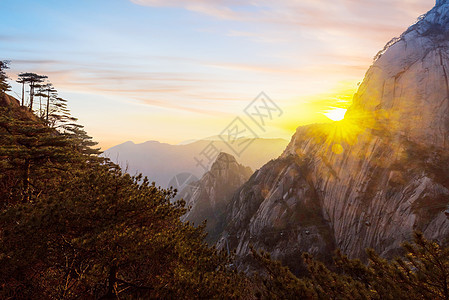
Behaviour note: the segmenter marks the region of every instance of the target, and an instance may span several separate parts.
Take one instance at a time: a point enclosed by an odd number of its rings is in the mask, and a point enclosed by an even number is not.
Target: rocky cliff
[[[413,230],[422,230],[427,237],[445,242],[448,238],[449,222],[445,214],[449,199],[449,0],[438,1],[436,6],[398,38],[391,41],[377,56],[353,100],[353,104],[347,112],[344,120],[330,124],[314,125],[299,128],[281,157],[269,163],[255,173],[247,183],[235,193],[227,211],[227,225],[218,246],[235,248],[242,259],[249,254],[249,244],[272,253],[273,257],[282,260],[296,271],[300,271],[300,252],[308,251],[323,259],[329,259],[332,249],[339,248],[350,256],[364,259],[364,249],[370,246],[387,257],[397,254],[400,242],[409,239]]]
[[[222,224],[225,214],[225,210],[234,193],[242,184],[246,182],[253,173],[251,168],[240,165],[232,155],[221,152],[218,156],[208,172],[197,182],[190,184],[180,193],[180,197],[184,199],[187,205],[190,209],[183,218],[183,221],[190,221],[197,225],[201,224],[204,220],[208,220],[206,230],[208,234],[207,240],[211,243],[215,242],[222,231]]]

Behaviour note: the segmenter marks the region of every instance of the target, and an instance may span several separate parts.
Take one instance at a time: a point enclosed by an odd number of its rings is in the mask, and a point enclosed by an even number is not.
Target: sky
[[[166,0],[0,0],[0,60],[11,60],[9,75],[14,80],[19,72],[33,72],[47,75],[62,97],[68,99],[71,112],[103,149],[131,140],[137,143],[152,140],[174,144],[220,134],[238,117],[259,137],[290,139],[297,126],[318,122],[328,122],[329,112],[349,107],[352,97],[377,52],[392,38],[399,35],[435,4],[432,0]],[[247,108],[258,103],[253,101],[262,91],[279,110],[261,127],[245,113]],[[13,84],[13,95],[20,95],[20,86]]]

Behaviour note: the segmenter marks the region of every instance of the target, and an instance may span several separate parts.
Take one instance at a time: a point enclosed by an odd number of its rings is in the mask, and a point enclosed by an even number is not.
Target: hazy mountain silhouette
[[[142,173],[157,184],[166,187],[174,176],[181,173],[190,173],[199,179],[209,169],[216,158],[221,151],[231,152],[227,144],[212,137],[206,139],[184,144],[174,145],[153,141],[137,144],[130,141],[111,148],[105,151],[104,155],[120,165],[131,174]],[[251,140],[248,148],[236,157],[240,163],[254,170],[259,168],[269,161],[278,157],[288,144],[288,141],[283,139],[260,139]],[[212,158],[209,162],[201,153],[212,141],[215,147],[220,150],[219,152],[210,154]],[[195,157],[203,160],[204,168],[196,162]]]

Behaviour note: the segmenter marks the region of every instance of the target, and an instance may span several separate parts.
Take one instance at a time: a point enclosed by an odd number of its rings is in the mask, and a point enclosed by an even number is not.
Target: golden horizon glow
[[[277,124],[281,128],[286,132],[292,133],[295,132],[298,127],[311,124],[336,122],[324,114],[339,108],[345,110],[352,104],[353,97],[357,90],[359,80],[343,80],[330,87],[323,88],[320,93],[308,95],[301,97],[297,97],[285,100],[288,103],[292,103],[292,105],[282,105],[284,112],[284,114]]]

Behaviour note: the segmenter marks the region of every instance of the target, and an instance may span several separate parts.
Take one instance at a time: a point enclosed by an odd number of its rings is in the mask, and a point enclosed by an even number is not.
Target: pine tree
[[[247,277],[232,268],[230,256],[206,245],[204,227],[197,228],[181,222],[180,218],[185,212],[183,201],[173,202],[175,191],[158,188],[141,176],[131,177],[109,161],[98,156],[98,150],[90,148],[95,144],[79,124],[65,111],[66,116],[59,118],[55,127],[19,106],[0,107],[0,299],[85,299],[212,298],[249,298],[251,294]]]
[[[37,118],[31,113],[17,107],[0,107],[0,155],[3,159],[0,165],[0,189],[3,185],[4,194],[0,193],[0,206],[23,201],[34,201],[48,192],[54,182],[51,177],[67,176],[68,170],[74,164],[87,159],[86,154],[92,161],[101,153],[99,149],[92,148],[96,145],[83,129],[83,126],[76,124],[77,119],[71,116],[67,106],[67,100],[57,96],[56,89],[49,83],[43,85],[38,83],[48,77],[29,73],[23,73],[19,75],[21,81],[30,84],[30,97],[37,96],[47,98],[45,114],[40,107]],[[33,107],[31,101],[29,108]]]
[[[33,112],[33,105],[35,92],[37,88],[39,88],[40,84],[44,82],[48,77],[44,75],[39,75],[34,73],[30,73],[26,72],[28,73],[22,73],[18,75],[20,77],[17,81],[18,83],[22,83],[22,106],[24,106],[24,88],[25,84],[29,84],[30,101],[29,106],[29,110]]]
[[[253,252],[256,259],[266,269],[268,274],[259,278],[263,299],[279,299],[301,297],[312,299],[396,299],[449,299],[449,247],[444,247],[437,242],[426,240],[422,233],[416,232],[414,236],[414,243],[406,243],[402,244],[405,255],[391,260],[384,259],[372,249],[367,249],[369,260],[368,264],[363,264],[360,260],[351,259],[337,251],[333,271],[322,263],[314,259],[308,254],[304,254],[303,257],[308,267],[309,274],[301,278],[297,278],[287,269],[277,262],[271,260],[269,256],[263,253]]]
[[[48,84],[43,85],[39,92],[45,99],[46,97],[46,103],[44,112],[45,117],[44,117],[47,122],[49,121],[50,109],[50,104],[53,102],[51,101],[57,97],[57,91],[53,86],[51,83],[46,83]]]
[[[47,127],[36,117],[29,113],[24,112],[20,108],[16,109],[0,107],[0,127],[1,139],[0,156],[4,158],[4,162],[3,167],[5,171],[15,171],[17,177],[21,179],[21,183],[15,185],[14,198],[2,199],[4,204],[21,201],[29,201],[34,199],[40,195],[46,187],[47,178],[55,175],[50,170],[55,167],[63,170],[63,164],[65,164],[73,158],[69,151],[69,144],[67,139],[62,135]],[[0,198],[8,196],[2,194]]]
[[[44,199],[11,207],[0,214],[0,224],[3,233],[0,237],[0,282],[0,297],[29,298],[78,299],[167,299],[182,298],[187,299],[244,298],[249,296],[248,283],[244,276],[231,269],[229,257],[208,246],[204,240],[205,234],[203,230],[181,222],[179,217],[185,213],[184,202],[171,203],[174,191],[160,189],[149,183],[146,178],[123,175],[120,169],[110,164],[85,163],[82,167],[72,171],[72,176],[60,182],[59,187]]]
[[[23,74],[19,74],[19,76],[16,82],[22,85],[21,101],[21,105],[22,107],[25,106],[25,85],[27,82],[27,78],[25,74],[26,73],[21,73]]]
[[[9,69],[9,61],[0,61],[0,95],[4,94],[8,91],[9,91],[11,87],[8,82],[8,77],[5,71],[5,70]]]
[[[39,116],[40,118],[48,121],[48,117],[51,99],[57,96],[57,92],[56,90],[51,83],[47,83],[38,86],[38,91],[35,95],[35,97],[39,97],[40,101],[39,102],[40,105],[39,110]],[[42,106],[42,102],[41,99],[43,98],[46,99],[44,104],[45,108],[43,110]]]

